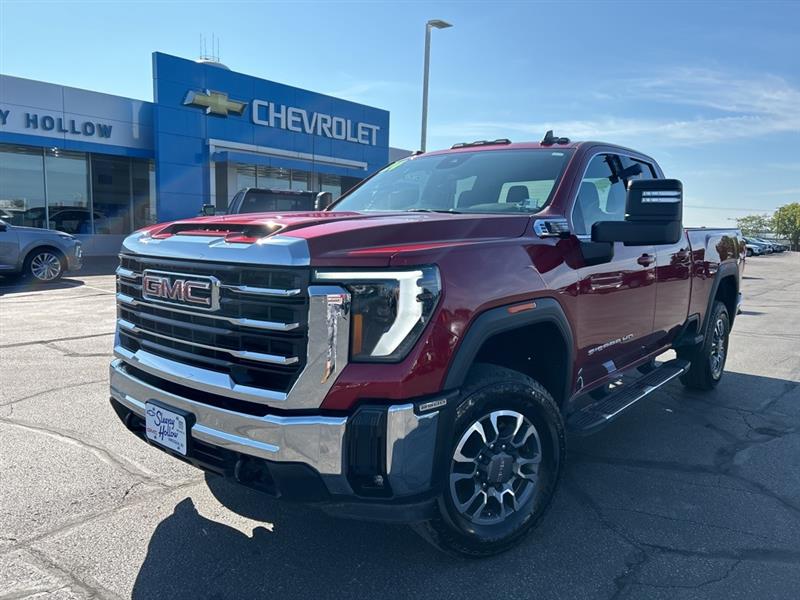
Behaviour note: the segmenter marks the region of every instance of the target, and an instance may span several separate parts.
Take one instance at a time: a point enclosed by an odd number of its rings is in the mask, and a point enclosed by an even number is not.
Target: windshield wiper
[[[411,209],[406,209],[405,213],[406,212],[420,212],[437,213],[460,214],[460,211],[453,209],[442,209],[420,208],[413,208]]]

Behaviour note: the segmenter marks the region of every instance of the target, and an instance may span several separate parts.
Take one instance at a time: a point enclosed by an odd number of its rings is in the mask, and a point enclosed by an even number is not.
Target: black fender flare
[[[706,310],[700,332],[705,336],[707,334],[709,325],[709,318],[722,280],[728,277],[733,277],[735,282],[735,291],[737,295],[740,290],[740,281],[739,277],[738,264],[733,262],[725,262],[720,264],[718,269],[714,276]],[[736,315],[732,314],[728,316],[732,325]]]
[[[566,348],[564,359],[567,363],[562,399],[564,403],[571,396],[574,349],[574,342],[570,324],[560,303],[554,297],[535,298],[535,308],[525,310],[513,311],[509,309],[526,303],[517,303],[489,309],[476,317],[469,326],[465,335],[450,363],[445,381],[445,389],[456,389],[462,386],[481,347],[487,340],[495,335],[515,329],[541,323],[553,323],[559,330]]]

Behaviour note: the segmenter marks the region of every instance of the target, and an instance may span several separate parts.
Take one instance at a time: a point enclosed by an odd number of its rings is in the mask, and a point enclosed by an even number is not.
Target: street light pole
[[[429,75],[430,57],[430,46],[431,32],[432,28],[442,29],[452,27],[450,23],[437,19],[435,20],[429,20],[426,24],[425,41],[424,62],[423,85],[422,110],[421,135],[420,149],[423,153],[426,149],[427,122],[428,100]]]

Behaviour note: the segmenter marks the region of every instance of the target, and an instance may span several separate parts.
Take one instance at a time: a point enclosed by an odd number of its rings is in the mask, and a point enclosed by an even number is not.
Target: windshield
[[[331,210],[338,211],[429,211],[483,213],[532,213],[540,211],[547,203],[572,151],[563,149],[557,151],[536,149],[526,150],[512,149],[455,153],[407,158],[393,163],[341,199]]]

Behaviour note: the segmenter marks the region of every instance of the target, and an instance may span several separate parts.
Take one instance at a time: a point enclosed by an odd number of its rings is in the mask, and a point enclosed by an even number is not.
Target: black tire
[[[437,500],[435,517],[431,520],[414,526],[415,530],[436,547],[449,554],[461,557],[482,558],[504,552],[520,542],[540,521],[549,507],[560,476],[566,453],[566,442],[563,420],[558,407],[546,389],[533,379],[513,370],[488,364],[478,364],[473,367],[463,391],[463,400],[456,410],[453,438],[448,447],[442,492]],[[492,459],[488,459],[489,441],[481,442],[482,436],[469,440],[484,448],[481,463],[475,458],[474,475],[465,476],[455,471],[463,466],[470,470],[469,462],[455,461],[456,449],[463,449],[462,460],[467,451],[462,439],[482,420],[490,419],[495,414],[496,429],[480,429],[498,445]],[[455,505],[461,501],[457,487],[451,487],[451,475],[460,478],[467,487],[465,495],[480,494],[475,501],[478,507],[470,518]],[[535,463],[530,467],[537,472],[522,473],[526,463]],[[510,494],[508,489],[518,485]],[[474,522],[489,519],[488,523]]]
[[[67,265],[64,255],[57,249],[50,247],[41,247],[35,249],[29,253],[25,260],[22,274],[25,278],[38,283],[52,283],[60,280],[63,276],[66,269]]]
[[[746,248],[746,256],[748,257],[752,257],[754,253],[753,254],[753,250],[748,248],[747,250]]]
[[[727,356],[730,330],[730,318],[725,304],[716,300],[709,316],[708,327],[703,342],[696,347],[687,349],[678,353],[678,357],[691,361],[689,371],[681,376],[681,381],[686,388],[701,390],[711,390],[718,384],[722,377]]]

